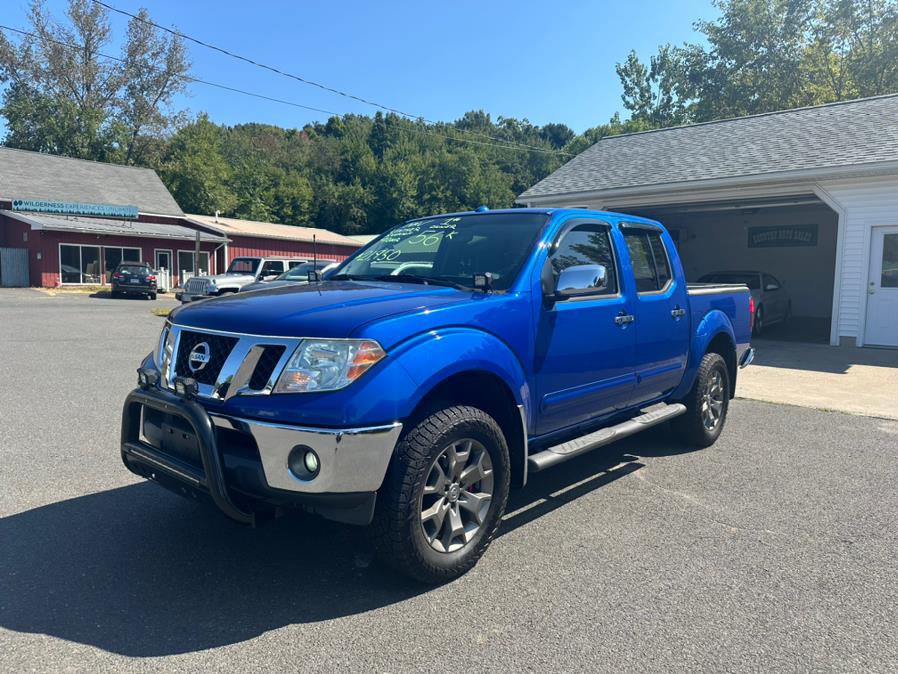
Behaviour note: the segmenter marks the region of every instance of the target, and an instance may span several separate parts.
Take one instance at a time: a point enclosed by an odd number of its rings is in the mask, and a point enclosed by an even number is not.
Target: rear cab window
[[[672,272],[668,254],[660,232],[648,228],[634,227],[623,224],[622,231],[630,258],[635,280],[637,292],[641,293],[664,292],[672,281]]]

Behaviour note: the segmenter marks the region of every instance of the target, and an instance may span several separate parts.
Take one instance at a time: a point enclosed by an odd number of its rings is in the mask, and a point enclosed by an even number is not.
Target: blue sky
[[[634,49],[646,59],[660,43],[699,40],[692,22],[717,16],[709,0],[639,0],[612,3],[520,0],[516,2],[405,2],[290,2],[286,0],[107,0],[110,4],[132,12],[145,5],[156,22],[302,76],[431,120],[454,120],[470,109],[482,109],[494,116],[524,117],[537,124],[562,121],[578,131],[607,121],[616,110],[624,113],[614,65]],[[373,114],[374,108],[283,78],[191,43],[193,76],[336,112]],[[220,91],[196,84],[179,104],[193,113],[206,111],[214,121],[230,124],[252,121],[295,127],[328,116]],[[0,23],[24,28],[28,0],[4,0],[0,5]],[[112,15],[114,38],[124,36],[126,17]],[[48,0],[47,6],[60,17],[67,1]]]

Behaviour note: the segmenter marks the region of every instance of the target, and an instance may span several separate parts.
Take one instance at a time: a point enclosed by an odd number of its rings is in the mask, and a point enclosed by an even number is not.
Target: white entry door
[[[870,272],[867,289],[867,309],[865,335],[865,344],[885,346],[898,346],[898,226],[893,227],[873,227]]]

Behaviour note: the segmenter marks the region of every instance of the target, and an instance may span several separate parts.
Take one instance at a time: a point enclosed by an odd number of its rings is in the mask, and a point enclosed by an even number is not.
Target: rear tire
[[[764,310],[763,305],[759,305],[756,310],[753,323],[752,330],[753,337],[760,337],[764,329]]]
[[[375,552],[384,563],[421,582],[432,584],[448,582],[464,574],[476,564],[494,538],[506,506],[510,485],[510,465],[506,440],[496,421],[480,409],[466,406],[454,406],[435,412],[413,427],[400,441],[377,500],[374,519],[368,533]]]
[[[673,428],[682,440],[691,446],[703,448],[714,444],[720,435],[725,424],[730,396],[730,383],[729,372],[725,361],[718,353],[706,353],[700,363],[693,388],[683,402],[687,408],[687,412],[673,420]]]
[[[156,293],[152,293],[148,295],[148,298],[151,300],[155,300],[157,299],[157,295]]]

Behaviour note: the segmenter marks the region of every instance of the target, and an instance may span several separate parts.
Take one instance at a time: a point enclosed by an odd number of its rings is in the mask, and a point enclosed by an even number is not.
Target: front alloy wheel
[[[495,535],[507,502],[510,485],[510,463],[506,440],[496,421],[482,410],[467,406],[452,406],[436,411],[413,426],[400,440],[382,487],[377,496],[374,518],[369,533],[375,551],[383,562],[416,579],[428,583],[447,582],[465,573],[477,563]]]
[[[474,538],[483,526],[492,500],[494,483],[492,462],[484,446],[474,439],[464,438],[448,445],[433,462],[421,494],[420,515],[425,537],[430,545],[439,552],[452,552],[460,549]]]

